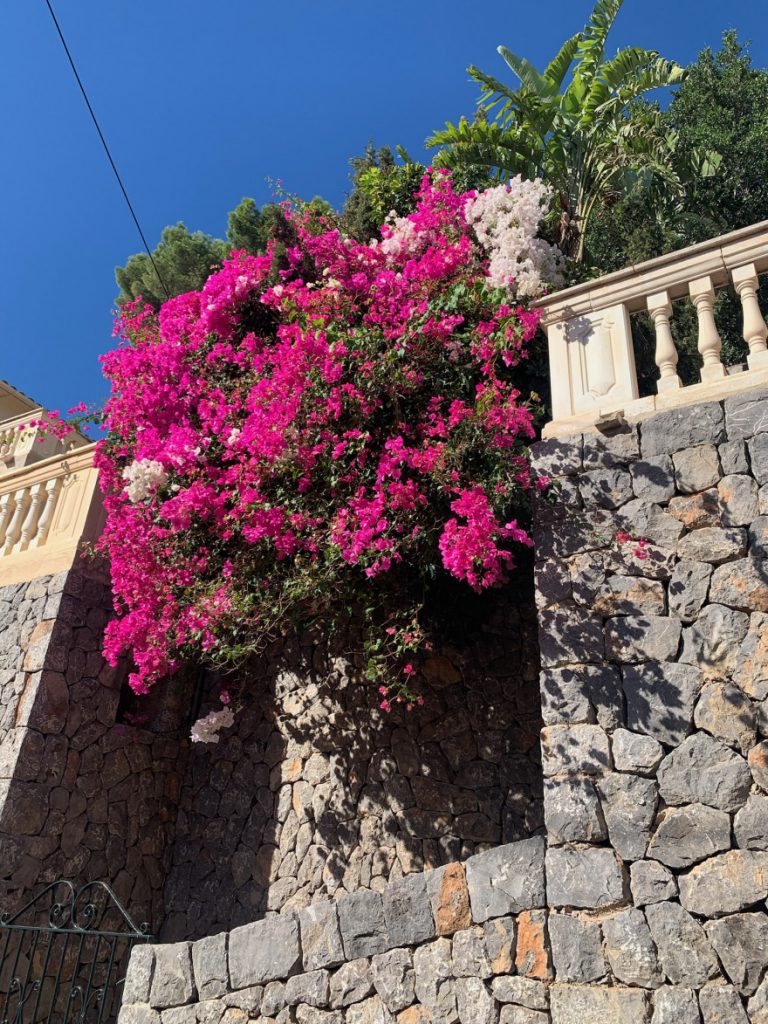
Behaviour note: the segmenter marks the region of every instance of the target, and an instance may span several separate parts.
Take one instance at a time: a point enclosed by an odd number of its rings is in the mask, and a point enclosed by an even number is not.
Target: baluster
[[[713,311],[714,299],[714,285],[711,277],[707,276],[692,281],[689,286],[689,292],[697,313],[699,330],[698,351],[702,357],[701,382],[709,382],[725,377],[725,369],[720,358],[722,343],[716,324]]]
[[[37,532],[34,545],[38,547],[44,544],[51,526],[53,516],[62,482],[60,477],[57,477],[46,482],[46,502],[39,520]]]
[[[663,291],[649,296],[647,300],[647,307],[654,323],[656,336],[655,362],[661,373],[656,387],[659,393],[670,390],[682,388],[682,383],[677,373],[678,355],[671,332],[670,323],[670,318],[672,314],[672,305],[668,292]]]
[[[4,541],[12,508],[11,499],[11,494],[7,493],[0,498],[0,546]]]
[[[768,347],[766,343],[768,336],[768,328],[761,312],[757,295],[759,280],[755,265],[749,264],[732,270],[732,278],[735,289],[741,300],[743,315],[743,336],[749,348],[748,364],[750,369],[768,366]]]
[[[28,492],[24,487],[15,492],[13,500],[14,504],[14,509],[12,518],[6,535],[4,551],[5,554],[9,553],[19,539],[29,496]]]
[[[35,536],[40,512],[41,501],[43,493],[43,486],[40,482],[32,487],[30,493],[30,500],[27,513],[22,526],[21,530],[19,550],[24,552],[28,547],[31,539]]]

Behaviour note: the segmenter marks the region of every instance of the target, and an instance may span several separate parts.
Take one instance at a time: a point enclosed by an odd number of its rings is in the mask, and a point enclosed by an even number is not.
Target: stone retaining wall
[[[475,852],[543,831],[536,623],[532,595],[522,586],[517,593],[493,595],[482,615],[476,638],[445,647],[427,662],[426,705],[412,712],[379,712],[371,685],[356,667],[321,643],[287,643],[250,668],[234,726],[214,745],[193,744],[181,797],[172,867],[164,890],[168,916],[161,936],[167,940],[195,938],[254,920],[265,912],[299,908],[320,900],[362,890],[382,891],[387,881],[471,856]],[[201,713],[218,704],[213,683]]]
[[[539,469],[557,478],[560,496],[537,509],[537,596],[541,652],[542,754],[546,835],[511,843],[451,865],[279,914],[220,935],[141,950],[132,959],[120,1024],[239,1024],[247,1019],[272,1024],[667,1024],[768,1024],[768,619],[768,392],[668,412],[611,434],[542,443],[536,453]]]
[[[0,589],[0,642],[4,667],[0,682],[0,711],[3,715],[0,743],[0,908],[13,912],[45,885],[64,877],[80,883],[97,879],[109,882],[137,920],[158,928],[163,918],[162,890],[169,864],[186,745],[178,739],[178,719],[166,726],[157,721],[155,731],[117,722],[122,673],[107,666],[101,654],[102,633],[110,605],[109,588],[99,579],[75,570]]]

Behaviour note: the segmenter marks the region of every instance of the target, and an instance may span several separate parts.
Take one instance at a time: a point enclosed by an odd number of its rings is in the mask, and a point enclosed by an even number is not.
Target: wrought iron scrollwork
[[[106,1024],[116,1014],[124,972],[133,944],[152,939],[148,923],[137,925],[109,885],[101,881],[90,882],[77,888],[70,880],[61,880],[48,885],[17,911],[0,915],[0,1024]]]

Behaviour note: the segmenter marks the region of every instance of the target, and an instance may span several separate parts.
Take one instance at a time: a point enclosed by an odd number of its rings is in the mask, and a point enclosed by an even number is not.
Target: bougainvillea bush
[[[110,558],[116,614],[107,631],[106,652],[111,662],[127,651],[135,662],[130,684],[140,693],[190,659],[230,668],[290,630],[315,623],[328,632],[344,627],[359,637],[367,673],[381,691],[380,703],[418,700],[418,656],[430,643],[424,599],[435,579],[449,574],[476,591],[503,585],[515,562],[515,549],[531,543],[520,518],[533,482],[526,446],[534,434],[533,410],[514,383],[539,319],[529,302],[559,275],[559,253],[535,236],[549,197],[543,185],[517,181],[482,194],[455,194],[448,172],[434,171],[424,177],[414,212],[383,227],[383,240],[360,245],[298,208],[285,207],[288,243],[262,257],[236,251],[200,290],[167,301],[157,314],[139,302],[125,307],[116,324],[122,343],[102,360],[113,390],[105,411],[109,435],[97,452],[108,517],[101,545]]]

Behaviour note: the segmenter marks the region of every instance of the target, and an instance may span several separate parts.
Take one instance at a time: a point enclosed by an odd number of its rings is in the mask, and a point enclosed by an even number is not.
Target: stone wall
[[[549,928],[558,983],[618,985],[614,1020],[646,1022],[653,1011],[653,1024],[695,1024],[717,1024],[768,1021],[768,915],[764,912],[768,886],[768,537],[768,391],[668,412],[612,434],[545,442],[538,447],[538,466],[559,479],[566,502],[544,507],[539,512],[537,593],[540,611],[545,802]],[[554,1024],[576,1020],[552,1006]],[[567,936],[568,956],[553,948]],[[582,1013],[584,1024],[598,1020],[596,1014]]]
[[[423,1024],[460,1021],[473,1024],[539,1024],[548,1020],[550,964],[545,925],[544,838],[538,837],[497,848],[456,863],[383,885],[381,892],[363,891],[283,913],[201,940],[135,948],[126,980],[119,1024],[243,1024],[250,1019],[263,1024]]]
[[[426,663],[428,679],[424,708],[388,715],[376,709],[376,695],[359,670],[322,644],[289,643],[249,670],[235,724],[216,745],[193,745],[181,798],[173,863],[166,887],[167,920],[162,935],[169,940],[194,938],[253,920],[266,912],[300,908],[311,902],[362,890],[382,891],[386,883],[543,830],[536,626],[532,596],[524,592],[494,597],[475,639],[444,649]],[[216,688],[213,680],[201,713],[215,705]]]
[[[101,879],[110,883],[138,923],[146,921],[158,929],[163,917],[162,888],[169,864],[186,745],[178,740],[178,720],[168,724],[168,714],[156,716],[155,731],[117,722],[122,673],[107,666],[101,655],[102,634],[110,605],[109,590],[101,579],[83,572],[71,571],[0,589],[0,613],[3,668],[0,686],[3,719],[0,746],[0,908],[12,912],[44,885],[64,877],[79,882]]]
[[[203,940],[145,948],[133,956],[119,1024],[240,1024],[248,1019],[271,1024],[768,1024],[768,444],[768,392],[666,413],[615,432],[542,443],[536,453],[539,468],[557,479],[560,496],[537,510],[539,631],[541,650],[542,756],[546,834],[477,853],[465,861],[377,885],[378,890],[334,895]]]

